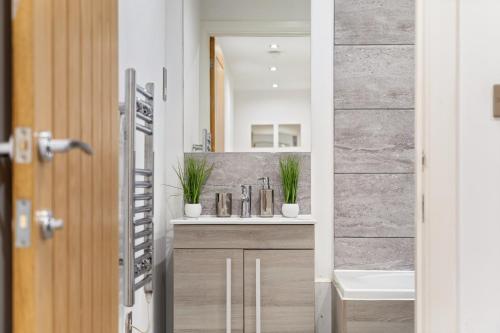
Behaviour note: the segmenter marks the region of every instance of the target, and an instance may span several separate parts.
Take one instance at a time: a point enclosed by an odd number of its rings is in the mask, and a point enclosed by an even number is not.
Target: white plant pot
[[[190,218],[196,218],[200,217],[202,211],[202,207],[201,204],[185,204],[185,215]]]
[[[282,207],[282,214],[284,217],[291,218],[296,218],[299,214],[299,205],[297,204],[283,204]]]

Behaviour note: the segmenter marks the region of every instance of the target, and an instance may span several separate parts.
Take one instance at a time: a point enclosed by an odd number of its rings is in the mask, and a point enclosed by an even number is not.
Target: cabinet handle
[[[256,333],[261,333],[261,262],[260,258],[257,258],[256,261]]]
[[[232,270],[232,265],[231,258],[226,258],[226,333],[231,333],[231,322],[232,316],[231,309],[232,305],[231,298],[232,300],[231,291],[231,282],[232,278],[231,274]]]

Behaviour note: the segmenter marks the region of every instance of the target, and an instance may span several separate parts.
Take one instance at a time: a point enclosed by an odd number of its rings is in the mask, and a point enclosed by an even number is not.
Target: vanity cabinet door
[[[314,250],[246,250],[244,254],[244,273],[245,333],[314,333]]]
[[[243,333],[243,250],[190,249],[174,249],[174,333]]]

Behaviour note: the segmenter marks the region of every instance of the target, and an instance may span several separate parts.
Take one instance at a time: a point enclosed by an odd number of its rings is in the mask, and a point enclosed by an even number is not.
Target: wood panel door
[[[174,333],[243,333],[243,250],[191,249],[174,249]]]
[[[244,255],[244,301],[245,333],[314,333],[315,326],[314,321],[314,250],[245,250]]]
[[[211,100],[211,107],[210,120],[212,143],[212,152],[225,152],[225,81],[224,58],[223,53],[220,47],[217,43],[215,37],[210,37],[210,86],[211,92],[210,96]]]
[[[13,333],[75,333],[84,332],[105,333],[117,331],[118,315],[118,144],[117,43],[117,0],[13,0],[12,32],[13,68],[12,82],[13,92],[13,130],[22,129],[32,140],[32,148],[22,146],[33,155],[23,161],[13,159],[13,318]],[[42,131],[50,131],[55,139],[78,139],[91,145],[94,153],[91,157],[78,150],[55,154],[52,161],[42,161],[38,155],[37,139]],[[35,213],[47,209],[64,222],[63,228],[54,232],[53,238],[44,238]],[[32,205],[21,218],[18,204],[22,200]],[[29,235],[22,245],[17,242],[21,234]]]

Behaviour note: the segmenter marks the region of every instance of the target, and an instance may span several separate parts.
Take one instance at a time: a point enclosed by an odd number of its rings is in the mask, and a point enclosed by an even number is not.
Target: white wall
[[[334,186],[333,169],[334,158],[333,153],[334,124],[333,113],[333,95],[334,87],[333,72],[334,54],[333,50],[334,22],[334,3],[330,0],[311,0],[311,7],[311,160],[311,182],[312,212],[317,221],[315,231],[316,309],[316,333],[332,333],[332,317],[331,284],[333,272],[333,241],[334,237],[333,226],[333,207],[334,203],[333,190]]]
[[[235,93],[234,110],[234,129],[237,134],[234,138],[234,149],[239,152],[252,151],[251,146],[251,124],[302,124],[301,133],[301,144],[300,151],[311,151],[311,133],[310,129],[311,123],[310,96],[309,91],[277,91],[239,91]]]
[[[192,145],[201,143],[201,133],[199,117],[200,61],[201,44],[200,5],[200,0],[184,0],[184,20],[183,24],[184,28],[183,34],[184,46],[184,151],[191,151]]]
[[[155,225],[154,294],[153,302],[147,305],[143,290],[136,291],[136,305],[132,308],[134,326],[144,330],[148,327],[148,315],[154,318],[150,332],[171,332],[172,316],[171,296],[172,294],[171,261],[172,229],[168,222],[171,218],[180,216],[182,210],[181,197],[175,196],[178,192],[167,185],[176,185],[177,182],[171,166],[182,160],[183,153],[182,84],[168,84],[169,99],[166,103],[162,98],[163,76],[163,67],[168,67],[168,82],[182,82],[182,2],[178,0],[156,0],[144,1],[139,4],[134,0],[120,0],[119,5],[119,81],[120,101],[124,100],[124,70],[131,67],[136,69],[138,83],[143,85],[147,82],[155,82],[155,121],[154,125],[155,167],[155,202],[154,221]],[[123,332],[123,312],[131,310],[121,308],[120,323],[120,332]],[[135,147],[139,156],[143,153],[142,145]]]
[[[460,212],[459,243],[459,312],[461,333],[500,333],[500,265],[499,261],[500,245],[500,120],[492,118],[492,86],[500,83],[500,45],[496,43],[500,36],[500,2],[496,0],[460,0],[460,59],[459,164]]]
[[[172,167],[184,161],[183,140],[183,85],[179,83],[183,82],[183,50],[182,46],[183,40],[182,22],[183,18],[182,0],[169,0],[165,2],[167,7],[166,28],[166,63],[168,71],[168,93],[164,132],[164,141],[160,144],[165,155],[163,171],[165,177],[162,186],[166,191],[166,197],[162,198],[161,204],[166,211],[167,222],[174,218],[181,217],[183,213],[182,192],[178,190],[179,184],[175,173]],[[163,243],[166,253],[166,276],[163,282],[166,286],[165,291],[165,307],[157,307],[154,315],[166,319],[166,330],[154,331],[160,333],[173,333],[173,262],[172,258],[173,228],[168,222]]]
[[[226,152],[230,152],[237,151],[234,147],[234,134],[235,130],[234,117],[234,99],[233,78],[229,66],[225,63],[224,78],[224,117],[224,148]]]

